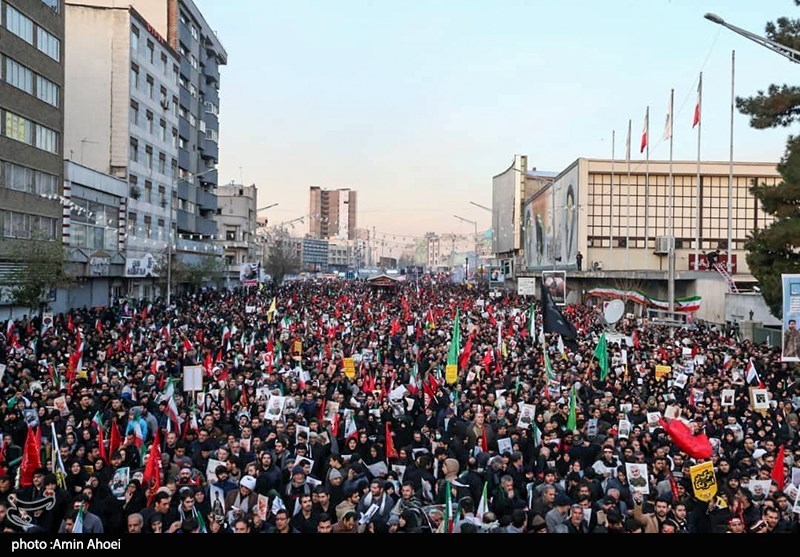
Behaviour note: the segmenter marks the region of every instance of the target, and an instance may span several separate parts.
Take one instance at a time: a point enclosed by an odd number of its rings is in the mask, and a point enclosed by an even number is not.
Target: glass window
[[[147,54],[149,62],[152,64],[154,63],[154,44],[149,39],[147,42]]]
[[[138,140],[131,138],[130,143],[129,153],[129,157],[132,162],[138,162]]]
[[[60,61],[60,40],[40,27],[37,27],[37,48],[44,53],[56,61]]]
[[[60,9],[60,0],[41,0],[44,4],[51,8],[51,9],[57,13],[59,13]]]
[[[54,154],[58,154],[59,147],[58,143],[58,133],[46,127],[36,124],[36,147]]]
[[[41,100],[56,107],[59,107],[59,86],[52,82],[41,76],[37,75],[36,79],[37,87],[36,85],[37,91],[36,96]]]
[[[138,126],[139,116],[139,112],[138,103],[134,102],[131,102],[130,113],[130,122],[134,125]]]
[[[5,136],[28,144],[32,144],[32,123],[28,120],[22,117],[8,111],[5,111],[5,132]]]
[[[33,45],[33,22],[10,5],[6,3],[6,28],[13,33],[30,44]]]
[[[138,89],[139,87],[139,71],[138,66],[132,64],[131,69],[130,82],[130,86],[131,90]]]
[[[10,58],[6,57],[6,80],[9,84],[30,94],[33,94],[33,79],[34,73],[29,69]]]
[[[131,50],[138,51],[139,45],[139,31],[137,27],[133,26],[131,28]]]

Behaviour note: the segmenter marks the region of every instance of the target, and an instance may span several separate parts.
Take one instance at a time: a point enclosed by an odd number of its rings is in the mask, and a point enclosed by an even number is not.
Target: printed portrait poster
[[[392,464],[391,466],[391,470],[395,473],[401,483],[403,480],[406,469],[405,465],[396,464]]]
[[[213,484],[209,483],[209,495],[211,510],[216,519],[224,519],[226,512],[225,514],[224,492],[222,488]]]
[[[800,514],[800,489],[797,489],[797,490],[793,507],[793,513]]]
[[[265,521],[267,516],[267,512],[269,508],[269,499],[266,495],[259,494],[257,504],[257,511],[258,515],[262,521]]]
[[[646,495],[650,495],[650,490],[647,465],[643,463],[626,463],[626,471],[628,480],[631,490],[642,493]]]
[[[782,274],[783,300],[783,314],[782,349],[781,360],[784,362],[796,362],[800,361],[800,327],[797,326],[800,319],[800,275],[796,274]]]
[[[753,501],[757,503],[761,503],[768,497],[771,483],[771,480],[751,480],[747,486],[747,488],[751,493],[753,497]]]
[[[120,500],[124,499],[126,489],[130,479],[130,467],[123,467],[116,470],[109,485],[111,491],[113,496]]]
[[[323,419],[329,421],[330,423],[334,423],[337,414],[339,410],[339,403],[334,401],[327,401],[325,405],[325,411],[324,409]]]
[[[721,395],[721,400],[720,404],[724,407],[730,407],[734,406],[735,398],[735,389],[723,389]]]
[[[264,419],[269,420],[280,420],[282,415],[283,409],[285,403],[286,397],[278,396],[272,396],[269,401],[265,413]]]
[[[497,440],[499,454],[513,453],[513,445],[511,439],[507,437]]]
[[[206,476],[209,482],[209,483],[216,482],[218,479],[215,472],[217,467],[221,465],[226,465],[223,461],[211,458],[210,458],[207,464],[206,471]]]
[[[618,437],[621,439],[628,439],[630,435],[631,427],[631,422],[624,419],[620,419],[618,426]]]
[[[760,411],[769,409],[769,391],[766,389],[750,388],[751,402],[753,408]]]
[[[305,434],[305,439],[308,443],[310,432],[310,427],[297,424],[296,427],[295,440],[295,444],[300,443],[300,434]]]
[[[518,420],[517,427],[523,429],[528,429],[534,422],[536,407],[535,405],[527,404],[520,404],[519,412],[519,416]]]
[[[791,474],[791,483],[796,486],[800,486],[800,467],[792,467]]]
[[[652,432],[656,429],[660,427],[659,421],[662,416],[660,412],[647,412],[647,423],[649,431]]]
[[[54,407],[58,410],[61,416],[65,416],[69,414],[70,410],[65,396],[60,396],[53,400]]]

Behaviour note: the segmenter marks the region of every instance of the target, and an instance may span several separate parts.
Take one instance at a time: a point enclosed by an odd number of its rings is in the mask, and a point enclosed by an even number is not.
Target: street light
[[[491,213],[492,211],[492,209],[488,207],[478,203],[471,201],[469,203],[486,211]]]
[[[457,215],[452,215],[456,218],[466,223],[474,225],[474,235],[475,257],[475,266],[477,272],[478,248],[478,242],[477,221],[475,221],[461,217]],[[467,271],[468,274],[468,268]]]
[[[755,34],[751,32],[728,23],[721,17],[712,13],[706,13],[704,16],[707,20],[720,25],[761,45],[783,56],[796,63],[800,63],[800,51],[791,48],[783,45],[764,37]]]
[[[172,235],[173,215],[173,192],[170,193],[169,198],[169,210],[168,225],[167,248],[167,308],[171,305],[172,271]],[[211,172],[217,171],[217,168],[210,168],[193,176],[192,182],[197,178]],[[192,183],[185,178],[179,178],[173,183],[176,187],[181,182]],[[177,190],[174,193],[177,194]]]
[[[280,204],[276,202],[264,207],[257,209],[257,212],[261,212],[279,205]]]

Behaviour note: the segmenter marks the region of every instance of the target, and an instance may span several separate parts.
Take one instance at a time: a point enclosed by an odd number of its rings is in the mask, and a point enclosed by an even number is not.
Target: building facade
[[[108,175],[70,161],[65,161],[63,195],[70,209],[64,217],[64,229],[70,232],[64,236],[70,274],[78,280],[70,288],[58,292],[53,311],[60,312],[75,307],[108,307],[115,298],[123,297],[127,292],[125,279],[126,261],[124,249],[127,230],[120,224],[126,219],[126,201],[129,194],[129,186],[126,180]]]
[[[253,185],[247,186],[232,183],[217,188],[218,213],[215,217],[218,233],[216,243],[221,248],[225,263],[225,279],[230,283],[234,283],[239,280],[241,271],[243,265],[252,265],[257,266],[261,261],[260,239],[256,235],[257,224],[256,215],[257,186]]]
[[[302,239],[302,270],[314,272],[327,272],[329,268],[329,244],[328,240],[323,240],[307,237]]]
[[[0,229],[2,236],[0,243],[0,277],[9,274],[19,267],[20,263],[14,260],[26,241],[33,239],[60,240],[62,235],[61,222],[66,208],[62,194],[62,179],[64,80],[64,6],[62,0],[1,0],[0,5]],[[8,302],[7,297],[1,296],[0,305]]]
[[[334,190],[327,190],[313,185],[309,190],[309,233],[313,238],[326,239],[355,240],[356,234],[357,192],[348,188],[342,188]]]
[[[65,86],[67,90],[65,147],[67,158],[102,173],[107,173],[127,181],[129,188],[122,225],[127,231],[123,247],[127,261],[125,275],[129,280],[126,295],[151,299],[165,294],[157,279],[168,256],[168,239],[174,238],[177,182],[178,148],[178,55],[162,36],[132,7],[122,8],[78,5],[69,0],[66,9],[66,33],[68,45]]]

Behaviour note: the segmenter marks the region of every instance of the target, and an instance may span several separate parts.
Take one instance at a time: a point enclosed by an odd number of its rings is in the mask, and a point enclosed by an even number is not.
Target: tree
[[[14,305],[27,308],[32,311],[37,309],[45,310],[50,292],[55,289],[68,287],[74,282],[74,278],[66,270],[67,255],[66,250],[60,241],[49,239],[20,240],[14,244],[10,251],[9,258],[16,263],[15,269],[4,278],[2,285],[8,294],[10,300]]]
[[[749,191],[760,201],[765,212],[773,216],[775,221],[766,228],[754,230],[746,242],[747,262],[752,273],[758,281],[765,301],[774,316],[780,318],[782,314],[782,290],[781,273],[800,273],[800,136],[789,135],[785,151],[777,167],[783,181],[776,186],[754,183]],[[750,116],[750,125],[757,129],[787,127],[800,119],[800,86],[771,84],[766,91],[759,90],[756,96],[736,99],[737,106],[740,112]],[[800,20],[782,17],[774,22],[767,22],[765,31],[768,38],[793,49],[800,49]],[[795,5],[800,6],[800,0],[795,0]]]
[[[301,263],[296,246],[296,240],[290,237],[285,227],[278,227],[269,231],[264,235],[265,243],[267,247],[267,256],[265,264],[265,270],[271,275],[275,285],[280,285],[286,275],[297,271],[301,268]]]

